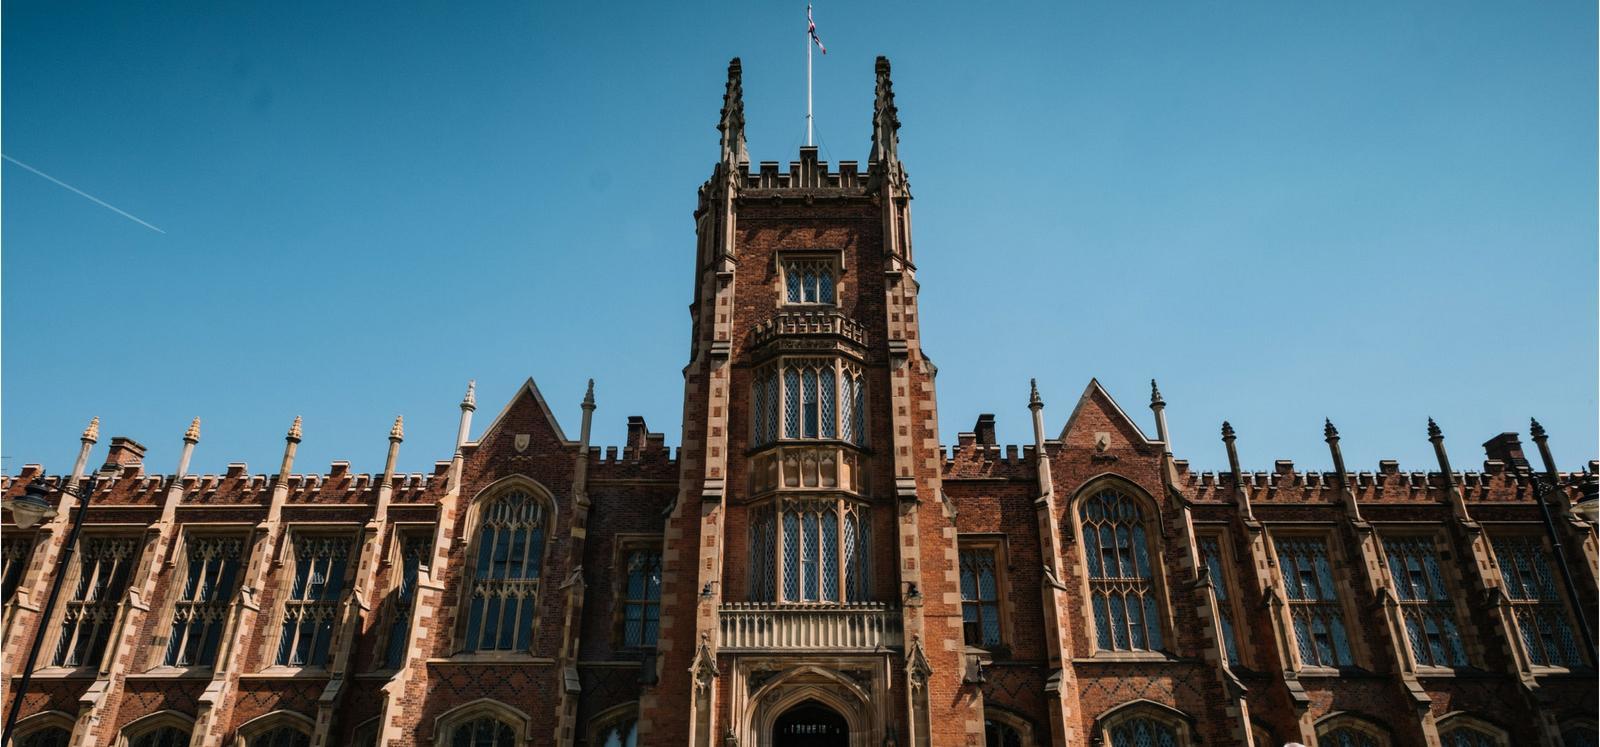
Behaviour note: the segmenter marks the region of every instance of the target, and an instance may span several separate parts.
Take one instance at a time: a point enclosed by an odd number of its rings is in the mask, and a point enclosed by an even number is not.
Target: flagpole
[[[807,127],[806,144],[809,148],[813,143],[812,92],[812,33],[808,27],[807,36],[805,42],[807,50],[807,98],[806,121]],[[811,9],[808,4],[808,26],[810,22]]]

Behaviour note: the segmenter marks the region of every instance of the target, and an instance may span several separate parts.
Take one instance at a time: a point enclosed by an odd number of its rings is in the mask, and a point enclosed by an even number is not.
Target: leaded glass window
[[[1148,718],[1136,717],[1119,722],[1109,729],[1112,747],[1179,747],[1178,737],[1173,728],[1163,723]]]
[[[1381,747],[1380,742],[1370,734],[1350,728],[1337,728],[1319,735],[1319,747]]]
[[[1113,490],[1104,490],[1086,499],[1081,508],[1083,546],[1087,563],[1091,602],[1098,647],[1103,650],[1159,650],[1162,646],[1161,627],[1143,510],[1133,498]]]
[[[1001,642],[996,556],[994,548],[960,549],[959,557],[964,639],[967,645],[988,648],[998,646]]]
[[[345,536],[302,535],[295,537],[293,549],[293,571],[292,584],[284,609],[280,639],[275,664],[288,666],[324,666],[327,662],[338,612],[339,599],[344,586],[352,540]]]
[[[832,305],[835,301],[836,292],[835,285],[836,268],[833,261],[828,259],[793,259],[783,262],[786,302],[792,304],[813,304]]]
[[[144,733],[128,742],[129,747],[189,747],[191,736],[189,731],[171,726],[164,726]]]
[[[1235,616],[1235,609],[1229,586],[1229,577],[1225,574],[1223,553],[1219,538],[1215,536],[1206,536],[1199,539],[1201,554],[1206,565],[1215,594],[1220,617],[1219,622],[1223,632],[1223,645],[1230,665],[1240,665],[1240,659],[1234,622]]]
[[[866,507],[838,499],[786,500],[778,510],[771,503],[751,509],[752,599],[758,601],[813,602],[866,601],[869,591],[869,526]]]
[[[840,439],[859,445],[865,444],[864,396],[863,377],[854,364],[835,359],[789,359],[757,372],[751,381],[751,437],[756,446],[780,439]]]
[[[430,533],[414,533],[404,537],[401,552],[400,580],[394,590],[389,629],[387,635],[384,666],[389,669],[396,669],[404,664],[409,640],[410,627],[420,569],[428,564],[433,547],[433,539]]]
[[[308,734],[292,726],[283,725],[257,735],[248,742],[249,747],[310,747],[310,738]]]
[[[1341,667],[1353,665],[1343,611],[1337,593],[1325,540],[1318,538],[1280,538],[1275,544],[1300,659],[1303,666]]]
[[[1500,747],[1502,743],[1497,737],[1485,731],[1466,725],[1446,727],[1440,731],[1442,747]]]
[[[473,572],[465,635],[467,651],[526,650],[530,647],[544,551],[547,519],[544,505],[525,490],[510,490],[485,503],[482,507],[476,542],[477,556]]]
[[[1391,578],[1407,634],[1408,644],[1413,660],[1418,666],[1459,667],[1467,665],[1466,651],[1456,624],[1455,608],[1449,597],[1432,539],[1424,537],[1385,538],[1384,545]]]
[[[600,733],[596,743],[596,747],[635,747],[637,740],[637,725],[634,719],[626,719],[610,725]]]
[[[244,541],[238,537],[209,537],[193,536],[186,539],[185,572],[182,586],[174,608],[163,664],[167,666],[214,666],[232,595],[237,587]]]
[[[661,551],[656,549],[629,551],[627,560],[624,604],[623,643],[625,647],[655,647],[657,639],[660,604],[661,578]]]
[[[46,727],[31,732],[21,737],[16,743],[18,747],[68,747],[72,736],[68,730],[58,727]]]
[[[1025,747],[1021,734],[1013,727],[1005,723],[991,719],[986,719],[984,723],[985,747]]]
[[[138,559],[139,541],[130,537],[92,537],[80,541],[76,577],[65,605],[53,660],[53,665],[66,667],[97,666],[103,656],[116,615],[118,605],[124,595],[132,569]]]
[[[1575,638],[1542,541],[1534,536],[1510,536],[1496,539],[1492,542],[1505,593],[1510,601],[1524,650],[1533,665],[1575,667],[1583,663]]]
[[[20,585],[33,549],[34,539],[30,533],[15,537],[19,530],[12,530],[11,535],[0,539],[0,577],[3,577],[3,592],[0,592],[0,603],[9,602]]]
[[[450,747],[515,747],[516,741],[515,735],[511,726],[487,715],[457,724],[451,730]]]

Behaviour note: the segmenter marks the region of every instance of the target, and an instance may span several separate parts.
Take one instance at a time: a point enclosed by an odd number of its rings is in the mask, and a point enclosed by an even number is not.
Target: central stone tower
[[[699,195],[690,359],[686,367],[680,489],[666,528],[659,656],[642,700],[641,739],[647,744],[770,745],[798,736],[856,745],[952,743],[982,730],[981,709],[960,695],[964,666],[955,528],[941,489],[934,368],[921,349],[907,177],[897,154],[899,124],[887,59],[879,57],[869,163],[821,163],[815,147],[803,147],[786,171],[768,161],[751,170],[746,142],[739,59],[731,61],[721,120],[721,157]]]

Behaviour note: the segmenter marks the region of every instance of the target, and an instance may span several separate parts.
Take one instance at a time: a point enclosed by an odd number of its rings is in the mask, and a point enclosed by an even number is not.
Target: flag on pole
[[[815,24],[812,18],[812,9],[809,3],[807,7],[808,29],[808,33],[811,41],[815,44],[822,54],[826,55],[826,49],[817,34]]]

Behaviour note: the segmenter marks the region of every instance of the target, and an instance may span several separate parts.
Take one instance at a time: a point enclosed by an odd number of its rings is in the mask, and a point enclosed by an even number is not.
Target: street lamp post
[[[45,635],[45,629],[51,619],[83,525],[88,505],[98,481],[91,476],[84,487],[79,489],[69,485],[62,488],[62,492],[77,497],[78,507],[52,580],[49,594],[34,631],[31,647],[0,735],[0,745],[9,744],[21,710],[22,698],[28,690]],[[56,511],[50,505],[48,498],[50,491],[41,476],[31,482],[20,497],[3,501],[4,507],[10,510],[19,528],[28,529],[40,520],[55,517]]]

